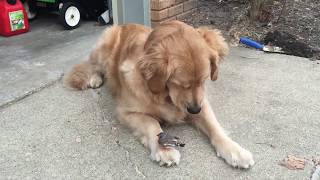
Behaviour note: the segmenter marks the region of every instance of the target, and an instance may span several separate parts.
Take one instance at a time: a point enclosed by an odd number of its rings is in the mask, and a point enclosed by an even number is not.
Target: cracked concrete
[[[60,82],[11,105],[0,110],[0,177],[7,179],[144,179],[306,179],[310,177],[313,169],[313,162],[308,162],[304,170],[291,171],[277,164],[289,154],[310,158],[320,156],[318,143],[320,122],[319,103],[319,74],[320,66],[313,62],[301,58],[279,55],[271,55],[239,48],[235,48],[222,66],[220,79],[216,82],[208,82],[209,99],[221,123],[230,134],[232,138],[253,152],[256,162],[254,167],[246,171],[232,168],[216,156],[206,137],[196,129],[187,125],[171,126],[164,128],[170,133],[178,136],[187,143],[185,148],[180,149],[182,157],[180,165],[172,168],[161,167],[149,159],[149,152],[129,133],[128,129],[117,122],[114,112],[114,105],[104,86],[98,90],[78,91],[66,90]],[[241,58],[239,55],[259,58],[255,59]]]
[[[11,101],[11,97],[19,97],[27,90],[40,88],[42,83],[57,82],[10,105],[0,107],[0,179],[163,179],[309,179],[314,169],[314,164],[308,161],[304,170],[291,171],[277,164],[289,154],[310,159],[320,156],[319,150],[320,104],[320,65],[306,59],[283,55],[271,54],[240,48],[232,48],[231,53],[221,67],[219,80],[215,82],[207,82],[209,99],[218,118],[222,125],[229,133],[231,137],[253,153],[256,163],[254,167],[246,171],[232,168],[221,159],[217,157],[207,138],[198,130],[187,125],[171,126],[163,128],[168,132],[181,138],[186,144],[186,148],[180,148],[182,158],[180,165],[170,168],[161,167],[149,159],[149,152],[130,134],[128,129],[120,124],[116,119],[114,112],[114,105],[110,96],[104,87],[96,90],[78,91],[70,91],[63,87],[57,76],[49,78],[46,74],[53,70],[64,72],[74,63],[85,57],[101,29],[96,29],[87,24],[76,37],[84,33],[83,37],[75,41],[71,40],[56,46],[57,41],[49,42],[43,51],[37,54],[36,47],[41,38],[30,44],[33,50],[35,61],[31,57],[26,60],[36,63],[43,62],[48,58],[49,63],[46,68],[17,69],[8,76],[1,75],[1,103]],[[40,30],[36,29],[28,34],[18,36],[11,39],[0,39],[0,44],[15,48],[18,42],[29,39]],[[0,70],[19,66],[11,63],[9,56],[3,62],[3,53],[7,56],[11,55],[4,51],[1,46]],[[21,79],[10,82],[2,80],[21,71],[28,74],[32,74]],[[49,52],[62,53],[67,53],[60,47],[70,47],[66,56],[59,55],[55,57]],[[67,34],[72,32],[60,32],[56,25],[49,30],[55,32],[58,36]],[[19,60],[19,54],[10,58]],[[53,62],[65,62],[60,66]],[[41,56],[47,52],[48,56]],[[94,29],[92,34],[90,28]]]
[[[46,83],[38,85],[40,86],[38,87],[36,87],[28,91],[26,91],[22,93],[12,97],[13,98],[4,101],[0,103],[0,109],[13,104],[35,93],[40,91],[53,85],[59,81],[63,78],[63,74],[60,74],[60,75],[55,78],[57,79],[54,79]]]
[[[10,38],[0,37],[0,82],[1,86],[0,91],[0,106],[13,102],[33,93],[57,80],[72,64],[87,57],[93,45],[101,32],[105,27],[94,26],[94,22],[83,22],[81,27],[72,31],[65,31],[61,25],[59,24],[55,15],[48,15],[44,17],[40,17],[31,23],[31,29],[29,33],[11,37]]]

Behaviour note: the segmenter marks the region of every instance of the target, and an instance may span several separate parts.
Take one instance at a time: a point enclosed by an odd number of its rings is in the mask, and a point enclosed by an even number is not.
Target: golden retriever
[[[163,24],[153,29],[138,24],[116,25],[106,29],[97,45],[90,55],[89,60],[75,66],[65,80],[71,87],[81,90],[89,88],[97,88],[106,80],[111,93],[114,97],[117,105],[117,114],[119,120],[133,130],[133,132],[150,151],[152,159],[163,165],[170,166],[174,164],[178,165],[180,160],[180,152],[174,148],[163,148],[158,143],[158,134],[162,131],[160,123],[164,121],[170,123],[191,122],[200,129],[209,137],[212,144],[216,148],[217,155],[225,159],[227,163],[235,167],[248,168],[254,164],[253,155],[228,137],[218,122],[205,95],[205,88],[204,84],[207,79],[216,80],[218,76],[218,63],[228,54],[228,46],[218,30],[211,30],[207,28],[200,28],[196,29],[180,21],[172,21]]]

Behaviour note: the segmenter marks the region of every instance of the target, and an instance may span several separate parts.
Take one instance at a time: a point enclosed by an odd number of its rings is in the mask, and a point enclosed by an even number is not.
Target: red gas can
[[[28,31],[29,29],[29,25],[27,15],[22,3],[18,0],[0,0],[0,35],[6,36],[10,36],[23,33]]]

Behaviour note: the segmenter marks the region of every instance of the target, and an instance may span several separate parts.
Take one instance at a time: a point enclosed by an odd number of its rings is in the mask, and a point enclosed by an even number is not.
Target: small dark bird
[[[158,143],[163,146],[166,147],[183,147],[186,145],[183,143],[179,142],[179,138],[178,137],[172,136],[166,133],[162,132],[157,135],[159,138]]]

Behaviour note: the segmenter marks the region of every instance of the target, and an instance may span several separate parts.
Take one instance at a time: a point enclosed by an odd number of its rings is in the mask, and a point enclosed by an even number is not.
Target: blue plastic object
[[[245,37],[241,37],[240,40],[240,42],[251,47],[261,50],[263,50],[264,45],[261,44],[251,39]]]

